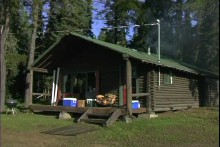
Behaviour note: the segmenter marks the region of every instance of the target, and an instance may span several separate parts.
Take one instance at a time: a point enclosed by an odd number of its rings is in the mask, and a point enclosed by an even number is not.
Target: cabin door
[[[75,98],[84,100],[89,98],[94,99],[95,99],[96,94],[98,89],[97,86],[98,77],[96,72],[81,72],[83,73],[77,72],[79,73],[65,74],[63,77],[63,87],[62,89],[63,97],[77,97]]]
[[[86,82],[85,97],[87,99],[95,99],[96,97],[97,91],[97,87],[96,80],[97,82],[96,77],[97,77],[95,72],[88,72],[86,75]]]

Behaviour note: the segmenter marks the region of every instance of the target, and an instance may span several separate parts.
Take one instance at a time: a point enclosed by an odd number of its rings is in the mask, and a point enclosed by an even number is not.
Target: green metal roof
[[[157,66],[161,66],[175,69],[191,73],[196,74],[207,76],[215,77],[218,78],[219,76],[220,75],[204,70],[194,66],[192,66],[184,63],[178,62],[161,56],[160,63],[158,61],[158,56],[153,54],[149,55],[147,53],[143,52],[137,51],[133,49],[128,48],[113,44],[102,41],[81,35],[72,32],[64,36],[55,43],[49,48],[33,63],[33,67],[45,56],[54,49],[55,46],[61,42],[62,42],[62,38],[70,36],[79,38],[88,42],[94,43],[94,44],[102,46],[105,48],[115,51],[122,54],[128,54],[130,58],[131,57],[144,62],[153,64]]]

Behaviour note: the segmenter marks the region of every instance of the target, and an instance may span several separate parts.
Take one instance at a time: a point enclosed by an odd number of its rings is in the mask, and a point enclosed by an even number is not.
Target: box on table
[[[97,106],[96,101],[96,99],[87,99],[86,102],[86,106],[89,107],[96,107]]]
[[[77,99],[75,98],[63,98],[63,106],[70,107],[76,107],[77,105]]]
[[[136,109],[140,108],[140,102],[137,100],[132,100],[132,109]]]
[[[85,100],[77,100],[77,107],[85,107]]]

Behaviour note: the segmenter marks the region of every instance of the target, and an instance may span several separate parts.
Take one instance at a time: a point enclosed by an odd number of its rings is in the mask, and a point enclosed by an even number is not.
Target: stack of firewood
[[[97,103],[104,106],[108,106],[114,104],[114,103],[116,99],[116,95],[112,94],[107,94],[105,95],[97,95],[96,98],[97,98],[96,101]]]

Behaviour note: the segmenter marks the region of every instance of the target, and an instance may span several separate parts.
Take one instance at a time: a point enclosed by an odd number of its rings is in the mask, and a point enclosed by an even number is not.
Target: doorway
[[[97,76],[96,72],[76,72],[78,73],[64,74],[63,76],[62,85],[62,89],[63,97],[75,97],[78,99],[86,100],[87,99],[95,99],[97,91],[98,90],[97,87],[98,76]]]

